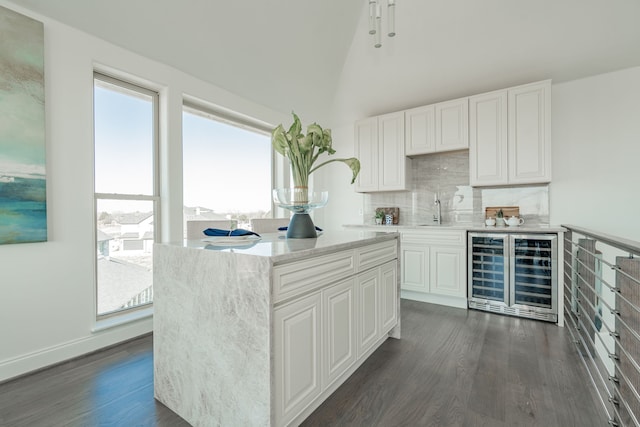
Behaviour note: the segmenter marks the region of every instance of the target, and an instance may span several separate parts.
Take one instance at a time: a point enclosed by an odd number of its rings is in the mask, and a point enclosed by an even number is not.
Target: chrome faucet
[[[439,225],[441,225],[441,203],[438,197],[438,193],[434,193],[434,203],[437,207],[437,212],[433,217],[433,221],[437,223]]]

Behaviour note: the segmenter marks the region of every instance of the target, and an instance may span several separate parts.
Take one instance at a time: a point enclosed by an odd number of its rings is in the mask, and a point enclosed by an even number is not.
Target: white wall
[[[352,177],[352,171],[346,164],[334,162],[314,172],[314,187],[329,190],[329,200],[327,206],[314,212],[314,223],[325,230],[342,230],[344,224],[359,224],[363,222],[362,211],[365,197],[359,193],[355,193],[354,186],[350,184]],[[355,156],[353,140],[354,136],[354,129],[352,124],[332,128],[333,149],[337,150],[333,157],[338,158],[349,158]]]
[[[550,215],[552,223],[571,224],[630,239],[640,241],[640,147],[640,67],[624,70],[554,85],[552,91],[553,182],[550,187]]]
[[[48,243],[0,245],[0,381],[151,331],[152,319],[148,318],[123,326],[92,333],[95,324],[94,291],[95,282],[94,263],[95,256],[93,198],[93,119],[92,115],[93,73],[94,66],[123,74],[160,92],[163,123],[161,133],[163,177],[163,215],[162,240],[181,240],[182,220],[181,102],[183,94],[191,95],[269,123],[278,123],[289,120],[288,115],[269,110],[161,64],[144,58],[19,7],[11,3],[0,0],[0,5],[43,22],[45,31],[45,63]]]

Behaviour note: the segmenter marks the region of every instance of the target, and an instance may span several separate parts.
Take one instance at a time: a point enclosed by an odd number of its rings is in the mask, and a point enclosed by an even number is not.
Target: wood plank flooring
[[[151,334],[141,338],[98,352],[56,366],[0,385],[0,427],[36,427],[149,426],[176,427],[190,426],[182,419],[153,398],[153,359]]]
[[[302,426],[434,426],[501,427],[505,426],[586,427],[608,425],[582,376],[584,369],[564,330],[553,324],[402,300],[402,340],[389,339],[325,402],[304,422]],[[189,426],[186,422],[153,398],[153,364],[151,335],[0,385],[0,426],[22,427],[59,426]]]
[[[402,340],[388,340],[371,358],[303,423],[304,427],[319,426],[473,426],[502,427],[511,426],[577,427],[606,426],[607,422],[587,385],[587,380],[582,377],[584,369],[563,328],[544,322],[503,316],[471,310],[463,310],[402,300]]]

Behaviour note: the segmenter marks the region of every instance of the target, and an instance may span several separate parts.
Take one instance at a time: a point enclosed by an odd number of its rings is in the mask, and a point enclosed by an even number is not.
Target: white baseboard
[[[467,299],[458,297],[439,295],[429,293],[425,293],[405,290],[401,290],[401,298],[411,300],[430,303],[447,306],[466,309],[468,308]]]
[[[139,321],[94,333],[88,336],[72,340],[15,357],[0,361],[0,383],[51,366],[101,349],[153,331],[153,319],[150,317]]]

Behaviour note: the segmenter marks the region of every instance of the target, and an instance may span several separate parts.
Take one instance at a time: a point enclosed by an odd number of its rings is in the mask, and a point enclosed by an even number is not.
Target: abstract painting
[[[0,244],[38,242],[47,241],[46,181],[45,166],[44,52],[44,29],[42,23],[0,6]]]

